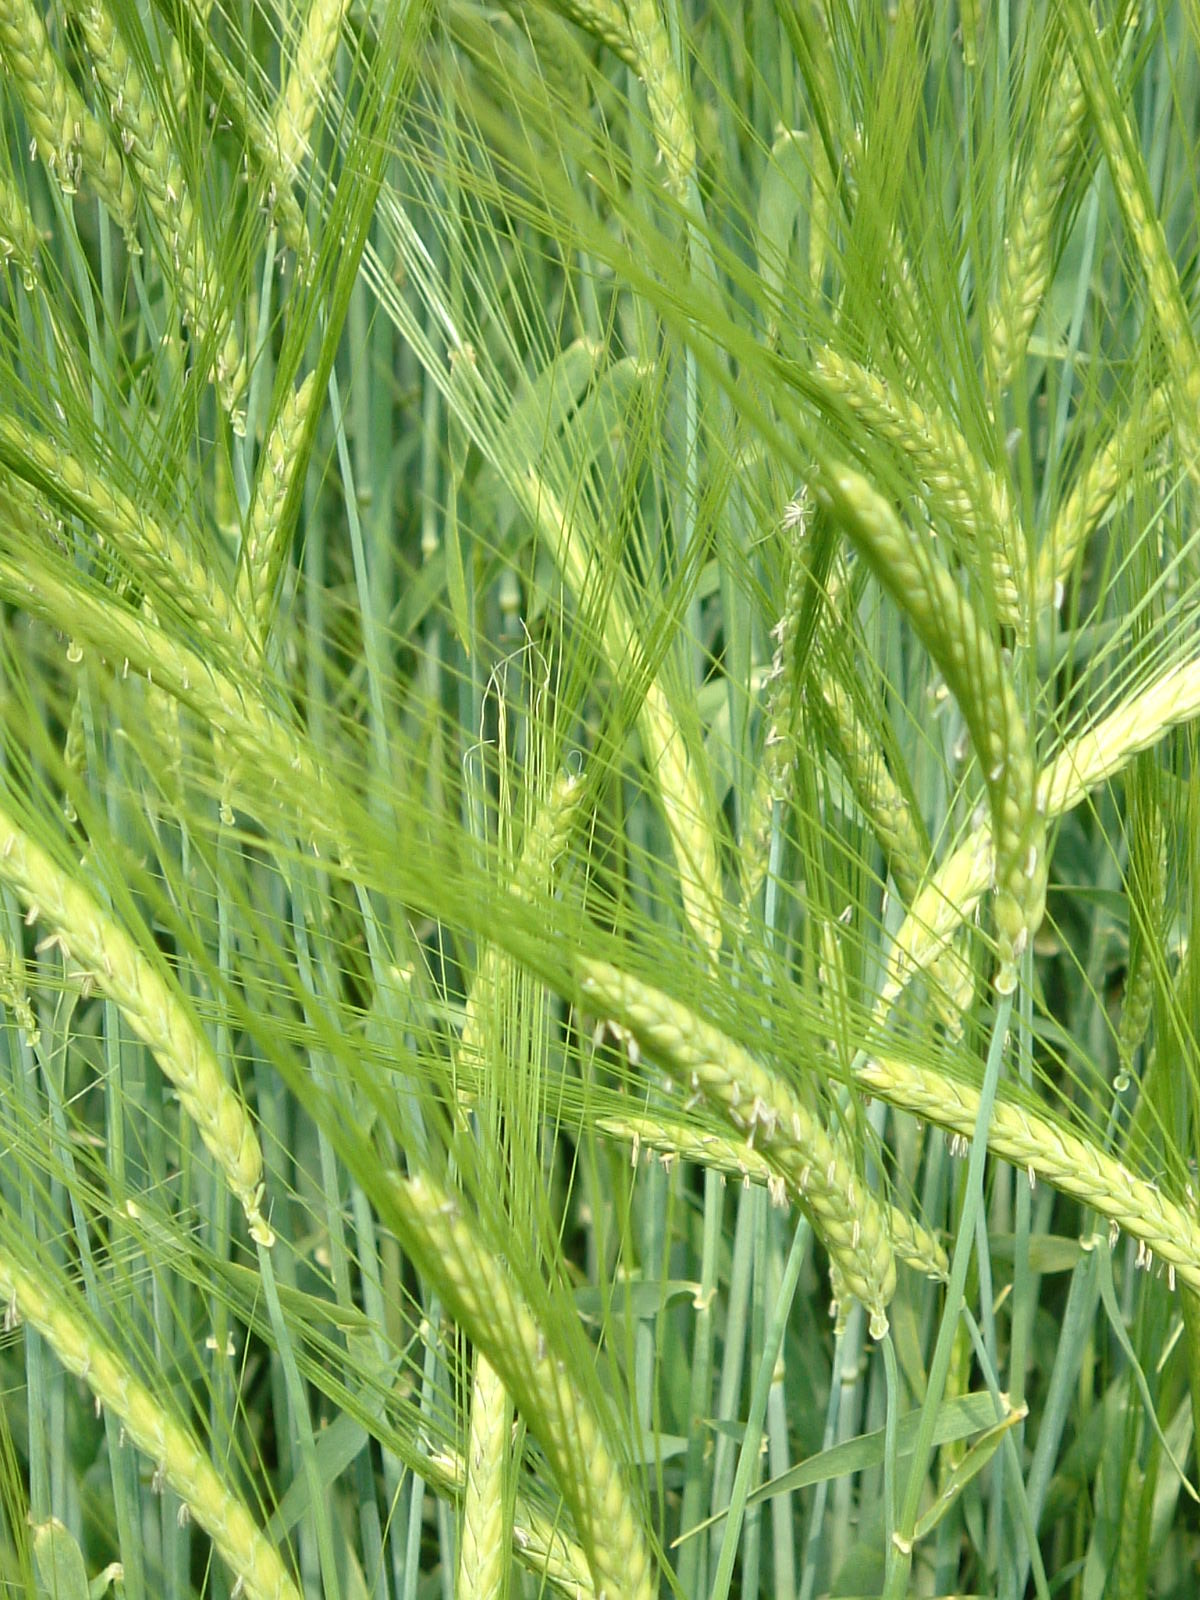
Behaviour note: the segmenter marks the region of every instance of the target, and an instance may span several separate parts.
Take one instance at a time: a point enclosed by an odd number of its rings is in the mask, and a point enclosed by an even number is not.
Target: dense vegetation
[[[675,0],[286,0],[0,0],[0,1001],[0,1384],[0,1581],[8,1593],[287,1597],[748,1596],[1190,1596],[1199,1562],[1200,1228],[1193,1185],[1200,1140],[1200,784],[1197,780],[1200,392],[1196,299],[1200,14],[1196,6],[762,0],[716,7]]]

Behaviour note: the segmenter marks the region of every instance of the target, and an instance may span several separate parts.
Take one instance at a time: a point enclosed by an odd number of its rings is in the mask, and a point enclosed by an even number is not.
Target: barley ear
[[[79,16],[96,78],[106,97],[108,109],[166,247],[172,278],[179,283],[185,316],[200,344],[214,351],[212,375],[236,432],[244,428],[242,401],[247,381],[246,363],[228,314],[218,305],[219,295],[183,169],[163,122],[159,109],[103,0],[84,0]]]
[[[1129,235],[1139,256],[1145,277],[1150,310],[1157,323],[1176,392],[1173,422],[1183,443],[1188,469],[1194,474],[1200,470],[1200,355],[1175,261],[1168,247],[1162,221],[1152,208],[1152,191],[1139,140],[1133,132],[1112,69],[1105,59],[1105,43],[1086,9],[1069,4],[1061,11],[1070,35],[1073,56]]]
[[[66,1370],[84,1381],[98,1400],[116,1416],[134,1445],[154,1463],[155,1470],[187,1506],[190,1515],[208,1534],[234,1575],[238,1590],[252,1600],[299,1600],[299,1593],[280,1558],[226,1478],[219,1475],[210,1459],[165,1401],[138,1378],[87,1315],[77,1291],[43,1270],[32,1271],[7,1251],[0,1248],[0,1298],[12,1314],[24,1319],[41,1335]]]
[[[601,1118],[597,1125],[600,1132],[631,1143],[635,1150],[657,1151],[665,1164],[677,1158],[719,1173],[736,1181],[766,1187],[774,1204],[783,1206],[791,1199],[802,1200],[762,1152],[745,1142],[699,1130],[658,1110],[652,1115],[628,1115]],[[929,1230],[898,1207],[889,1204],[884,1208],[893,1249],[900,1261],[932,1278],[945,1279],[950,1271],[945,1249]]]
[[[283,519],[295,471],[303,459],[299,446],[304,437],[315,387],[316,373],[311,371],[294,391],[289,392],[268,435],[262,453],[238,576],[238,596],[244,616],[253,617],[256,634],[262,640],[268,631],[281,571],[286,561],[290,528]]]
[[[11,261],[20,269],[26,290],[34,289],[37,281],[37,259],[42,240],[25,198],[13,180],[10,172],[0,165],[0,266]],[[5,158],[0,151],[0,164]]]
[[[966,721],[983,773],[989,801],[995,845],[996,898],[994,911],[1000,960],[996,986],[1002,994],[1015,988],[1017,963],[1044,910],[1047,870],[1044,816],[1035,790],[1033,759],[1024,720],[997,647],[948,571],[938,561],[927,543],[905,527],[891,507],[859,473],[832,464],[823,470],[820,496],[856,544],[940,668]]]
[[[101,465],[74,455],[56,440],[39,436],[26,422],[0,410],[0,464],[53,500],[63,512],[76,514],[93,529],[98,546],[112,548],[142,579],[152,579],[168,592],[172,601],[215,643],[245,642],[246,631],[227,593],[204,564],[192,555],[184,541],[110,481]]]
[[[576,774],[563,772],[556,775],[545,798],[536,804],[528,823],[520,857],[508,890],[515,900],[527,902],[551,891],[559,865],[569,846],[585,792],[584,780]],[[487,1062],[487,1031],[493,1016],[501,975],[508,959],[490,942],[483,947],[467,997],[459,1049],[460,1064],[470,1073],[477,1073]]]
[[[664,993],[606,963],[584,959],[577,967],[581,989],[596,1016],[613,1020],[633,1035],[641,1048],[694,1093],[705,1097],[792,1187],[849,1291],[867,1307],[873,1337],[882,1337],[888,1326],[886,1310],[895,1289],[895,1268],[886,1220],[878,1203],[846,1156],[797,1092],[719,1030]]]
[[[226,1081],[211,1047],[176,991],[94,896],[24,832],[13,816],[0,807],[0,880],[12,886],[27,908],[27,921],[44,921],[50,929],[49,941],[61,950],[65,962],[73,962],[119,1007],[132,1029],[152,1051],[244,1211],[254,1239],[268,1245],[274,1237],[260,1210],[263,1191],[261,1152],[250,1119],[238,1096]]]
[[[826,395],[846,406],[877,436],[888,441],[919,470],[923,496],[930,512],[954,537],[960,558],[967,567],[986,566],[991,576],[989,597],[999,623],[1015,627],[1020,635],[1025,629],[1026,543],[1002,478],[980,460],[961,432],[933,402],[919,403],[899,388],[831,348],[825,346],[814,355],[814,373]]]
[[[332,71],[348,0],[309,0],[305,21],[298,37],[291,65],[283,84],[274,118],[275,143],[283,170],[289,182],[293,182],[309,149],[309,141],[317,111],[324,99]]]
[[[502,1382],[483,1354],[477,1354],[472,1387],[462,1531],[458,1563],[457,1600],[501,1600],[509,1553],[509,1536],[505,1515],[507,1499],[505,1484],[506,1466],[511,1450],[511,1405]]]
[[[44,13],[27,0],[0,0],[0,58],[7,64],[9,82],[21,104],[36,152],[66,194],[74,194],[85,177],[135,248],[136,198],[113,144],[84,101],[50,43],[44,23]]]
[[[550,1330],[539,1327],[532,1312],[493,1252],[464,1214],[459,1201],[429,1177],[419,1176],[392,1183],[398,1229],[419,1270],[440,1295],[454,1318],[493,1367],[540,1444],[575,1521],[598,1594],[652,1600],[658,1585],[623,1476],[611,1453],[604,1428],[588,1397],[573,1382],[566,1362],[558,1360]]]
[[[652,127],[669,188],[677,198],[685,198],[696,168],[696,143],[685,83],[675,60],[668,31],[657,0],[626,0],[627,32],[637,71],[645,89]]]
[[[1012,186],[1017,198],[1004,252],[999,286],[988,316],[987,328],[994,381],[999,389],[1008,389],[1025,358],[1029,339],[1050,282],[1052,230],[1078,143],[1087,103],[1074,60],[1066,58],[1059,69],[1048,97],[1040,110],[1028,161]]]
[[[714,808],[692,756],[683,730],[659,681],[650,681],[638,715],[638,728],[646,764],[655,780],[678,871],[685,919],[702,948],[713,958],[721,948],[724,899]],[[511,485],[553,556],[568,588],[578,598],[586,596],[594,583],[593,560],[587,535],[574,514],[563,506],[546,480],[531,467],[525,477]],[[603,639],[605,654],[615,672],[627,671],[629,662],[640,657],[640,643],[621,596],[614,595],[608,605]]]
[[[534,3],[556,13],[611,50],[632,68],[638,71],[638,59],[631,40],[625,10],[621,0],[534,0]]]
[[[1139,753],[1156,745],[1169,729],[1200,716],[1200,660],[1177,664],[1130,696],[1105,717],[1066,742],[1042,770],[1037,781],[1037,809],[1045,817],[1058,817],[1075,808],[1094,787],[1118,774]],[[995,872],[995,853],[990,827],[975,829],[921,886],[895,939],[878,1008],[884,1015],[914,974],[942,956],[955,930],[971,917]]]
[[[1186,1209],[1060,1119],[1001,1093],[995,1103],[987,1136],[989,1150],[1036,1178],[1079,1200],[1140,1241],[1139,1265],[1151,1266],[1156,1257],[1192,1288],[1200,1290],[1200,1224],[1191,1208]],[[965,1139],[974,1137],[980,1104],[979,1089],[934,1069],[890,1058],[870,1060],[856,1072],[857,1081],[865,1091]]]
[[[1040,608],[1057,604],[1061,590],[1088,538],[1108,514],[1119,494],[1135,481],[1137,472],[1167,433],[1173,420],[1169,385],[1158,384],[1143,404],[1129,413],[1075,479],[1038,552],[1035,570],[1035,605]]]

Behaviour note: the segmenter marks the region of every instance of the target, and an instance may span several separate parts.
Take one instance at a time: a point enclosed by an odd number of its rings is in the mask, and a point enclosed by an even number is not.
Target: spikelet
[[[1058,817],[1073,809],[1095,787],[1118,774],[1139,752],[1152,748],[1168,730],[1200,715],[1200,660],[1173,666],[1090,728],[1068,741],[1043,769],[1037,782],[1037,808],[1044,817]],[[878,1009],[883,1016],[912,977],[943,955],[955,930],[972,916],[994,873],[994,848],[989,826],[977,827],[922,885],[894,941]]]
[[[0,808],[0,880],[10,884],[27,908],[27,921],[43,920],[51,930],[47,939],[61,950],[65,961],[78,963],[87,977],[119,1007],[134,1032],[146,1043],[179,1095],[181,1103],[244,1210],[253,1238],[262,1244],[272,1243],[273,1235],[260,1210],[263,1188],[261,1155],[254,1129],[239,1097],[227,1083],[209,1044],[175,989],[94,896],[27,835],[8,812]]]
[[[295,390],[287,395],[263,448],[238,576],[238,597],[244,614],[253,617],[255,632],[262,640],[269,628],[278,581],[287,555],[286,537],[289,531],[281,521],[298,460],[298,445],[303,436],[315,388],[316,372],[310,372]]]
[[[507,1567],[509,1539],[505,1516],[507,1500],[505,1486],[506,1464],[511,1451],[511,1405],[502,1382],[484,1355],[477,1353],[472,1388],[462,1528],[458,1563],[457,1600],[501,1600]]]
[[[1015,988],[1017,961],[1043,916],[1047,870],[1044,816],[1035,791],[1032,752],[1022,715],[999,651],[954,580],[923,541],[904,526],[891,507],[859,473],[832,464],[822,470],[821,497],[849,533],[941,669],[967,724],[983,773],[990,806],[995,846],[995,920],[1000,961],[996,984],[1002,994]]]
[[[67,195],[75,193],[82,178],[86,180],[124,231],[127,240],[133,240],[136,217],[136,196],[107,133],[89,110],[51,45],[44,24],[44,14],[28,0],[0,0],[0,56],[8,67],[8,80],[21,103],[35,151]]]
[[[869,1312],[872,1336],[880,1339],[888,1327],[886,1309],[895,1290],[895,1267],[885,1216],[848,1158],[795,1091],[724,1034],[657,989],[605,963],[587,960],[579,964],[580,987],[598,1017],[613,1020],[633,1035],[640,1047],[719,1111],[755,1146],[795,1191],[850,1293],[861,1301]]]
[[[153,1462],[159,1479],[180,1497],[194,1521],[206,1531],[235,1576],[237,1590],[249,1600],[300,1600],[299,1593],[280,1558],[226,1478],[218,1474],[207,1454],[162,1398],[137,1377],[86,1314],[76,1291],[44,1271],[31,1271],[7,1251],[0,1249],[0,1295],[10,1318],[22,1317],[41,1335],[64,1367],[87,1384],[99,1403],[110,1408],[135,1446]]]
[[[0,594],[57,628],[69,616],[73,632],[124,676],[132,669],[195,710],[234,759],[244,757],[259,774],[265,770],[288,773],[294,780],[285,798],[312,839],[340,852],[346,843],[326,779],[295,730],[279,719],[251,686],[233,680],[221,667],[213,650],[200,655],[154,624],[153,619],[88,591],[75,581],[65,583],[52,568],[24,557],[19,564],[0,547]]]
[[[12,260],[20,270],[25,287],[32,290],[37,280],[37,259],[42,240],[25,198],[4,166],[0,165],[0,266]],[[4,161],[4,154],[0,151],[0,164]]]
[[[576,1387],[564,1362],[558,1359],[548,1330],[539,1328],[533,1314],[496,1257],[464,1215],[457,1200],[431,1178],[423,1176],[393,1182],[392,1191],[404,1244],[427,1281],[437,1290],[452,1315],[497,1372],[544,1453],[573,1516],[598,1594],[649,1600],[658,1592],[652,1564],[622,1475],[611,1454],[603,1428],[588,1398]]]
[[[747,1143],[697,1129],[657,1110],[654,1115],[625,1114],[619,1117],[603,1117],[597,1122],[598,1131],[632,1144],[635,1150],[658,1151],[665,1164],[677,1157],[742,1182],[767,1188],[774,1204],[781,1205],[799,1197],[762,1152]],[[885,1208],[891,1240],[897,1257],[906,1264],[932,1278],[946,1279],[950,1266],[944,1249],[932,1233],[897,1207],[889,1204]]]
[[[988,1149],[1026,1172],[1090,1206],[1133,1237],[1191,1287],[1200,1290],[1200,1224],[1191,1210],[1178,1205],[1153,1185],[1056,1117],[1000,1094],[995,1103],[987,1136]],[[973,1138],[980,1106],[980,1090],[934,1069],[890,1058],[870,1060],[855,1073],[858,1082],[865,1091],[965,1139]],[[1143,1253],[1138,1264],[1150,1264]]]
[[[652,127],[669,188],[677,198],[685,198],[696,168],[696,142],[686,88],[672,51],[670,38],[657,0],[626,0],[627,34],[637,71],[645,89]]]
[[[842,402],[878,437],[888,440],[919,469],[925,499],[931,513],[950,527],[964,561],[977,562],[982,555],[991,572],[991,598],[998,622],[1024,630],[1025,542],[1002,479],[983,464],[948,418],[930,403],[922,405],[866,368],[826,346],[814,353],[814,371],[830,399]]]
[[[36,1049],[40,1036],[37,1020],[29,1001],[24,956],[11,942],[6,933],[0,929],[0,1003],[11,1015],[12,1019],[25,1034],[30,1048]]]
[[[305,21],[299,35],[291,65],[283,84],[274,116],[274,141],[287,183],[293,182],[309,149],[309,141],[317,111],[324,98],[333,67],[348,0],[309,0]]]
[[[219,294],[182,166],[162,120],[155,97],[150,93],[103,0],[84,0],[79,13],[95,76],[106,97],[110,116],[142,187],[146,202],[159,228],[173,279],[178,285],[186,317],[200,345],[213,349],[213,377],[236,432],[244,427],[242,400],[247,380],[246,364],[227,312],[219,306]]]
[[[1000,284],[988,318],[991,363],[996,386],[1001,390],[1009,388],[1026,355],[1030,336],[1050,280],[1050,246],[1053,227],[1077,145],[1087,103],[1074,60],[1064,59],[1038,118],[1028,162],[1012,188],[1018,199],[1004,250]]]

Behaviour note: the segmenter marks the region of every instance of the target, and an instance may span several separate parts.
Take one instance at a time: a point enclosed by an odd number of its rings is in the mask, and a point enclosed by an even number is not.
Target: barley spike
[[[925,542],[906,528],[888,503],[856,472],[831,464],[823,470],[820,496],[841,522],[940,667],[966,721],[984,775],[994,828],[996,893],[994,912],[1001,963],[996,981],[999,992],[1010,992],[1016,983],[1016,964],[1029,938],[1042,922],[1047,871],[1044,818],[1037,804],[1032,753],[1024,721],[998,649],[956,583]]]
[[[20,101],[36,149],[46,167],[67,194],[75,193],[81,177],[86,179],[132,243],[136,220],[136,196],[110,138],[86,105],[50,43],[41,12],[28,0],[0,0],[0,56],[7,61],[10,83]]]
[[[505,1521],[505,1468],[510,1452],[511,1408],[504,1385],[484,1355],[477,1352],[472,1387],[462,1531],[459,1554],[456,1600],[500,1600],[503,1591],[509,1543]]]
[[[274,137],[279,159],[289,183],[294,181],[309,148],[309,140],[317,110],[324,98],[334,62],[348,0],[309,0],[308,10],[297,42],[291,67],[284,80],[274,118]]]
[[[864,367],[826,346],[814,353],[814,372],[829,398],[844,403],[873,433],[895,445],[919,470],[924,496],[931,513],[950,529],[967,564],[978,564],[980,554],[987,560],[991,574],[991,598],[998,622],[1024,630],[1025,542],[1002,479],[980,461],[961,433],[934,404],[923,405]]]
[[[48,923],[66,958],[78,964],[119,1008],[136,1034],[149,1046],[244,1211],[254,1239],[268,1245],[274,1237],[260,1210],[262,1195],[262,1157],[253,1127],[241,1100],[226,1081],[210,1046],[180,997],[98,900],[26,833],[12,815],[0,807],[0,879],[12,886],[32,914]]]
[[[1193,1214],[1057,1118],[1011,1099],[1002,1092],[996,1100],[987,1134],[988,1148],[999,1156],[1089,1206],[1139,1240],[1194,1289],[1200,1290],[1200,1224]],[[964,1138],[974,1137],[980,1102],[980,1090],[937,1070],[891,1059],[871,1059],[855,1073],[864,1091]]]
[[[154,1392],[136,1376],[85,1313],[77,1292],[43,1271],[31,1271],[6,1251],[0,1251],[0,1299],[41,1334],[64,1368],[86,1383],[99,1403],[111,1409],[136,1447],[153,1461],[162,1478],[186,1504],[192,1517],[208,1534],[235,1576],[240,1590],[250,1600],[300,1600],[299,1592],[275,1550],[226,1479],[221,1477],[192,1434]]]
[[[142,186],[149,209],[158,226],[173,269],[172,278],[179,283],[186,316],[202,346],[211,343],[215,351],[213,373],[223,404],[239,431],[244,425],[241,403],[247,380],[246,363],[227,313],[218,306],[218,292],[183,169],[151,95],[103,0],[82,0],[80,19],[97,79],[107,97],[110,113]]]
[[[619,1117],[603,1117],[597,1122],[598,1131],[645,1149],[656,1151],[665,1159],[679,1158],[736,1180],[767,1188],[776,1204],[788,1199],[803,1200],[760,1150],[741,1141],[698,1129],[656,1110],[653,1115],[625,1114]],[[929,1230],[895,1205],[887,1204],[885,1210],[893,1248],[899,1260],[932,1278],[945,1279],[950,1271],[945,1249]]]
[[[886,1308],[895,1290],[895,1267],[885,1216],[848,1159],[797,1092],[723,1033],[662,992],[608,964],[587,959],[578,965],[581,990],[598,1016],[618,1022],[676,1078],[689,1083],[747,1137],[794,1189],[850,1292],[868,1309],[873,1337],[882,1337],[887,1327]]]
[[[496,1371],[543,1450],[574,1518],[597,1592],[613,1600],[649,1600],[658,1591],[652,1565],[623,1477],[611,1454],[602,1424],[587,1397],[575,1386],[564,1363],[556,1359],[553,1343],[498,1261],[461,1210],[460,1203],[430,1177],[395,1178],[392,1189],[405,1246],[428,1281],[436,1288],[449,1310]]]

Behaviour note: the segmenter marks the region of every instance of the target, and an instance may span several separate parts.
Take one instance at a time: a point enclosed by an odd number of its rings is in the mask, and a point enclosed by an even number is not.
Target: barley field
[[[1200,683],[1200,5],[1103,0],[99,0],[0,0],[0,1594],[67,1600],[811,1600],[835,1597],[1190,1598],[1200,1582]]]

